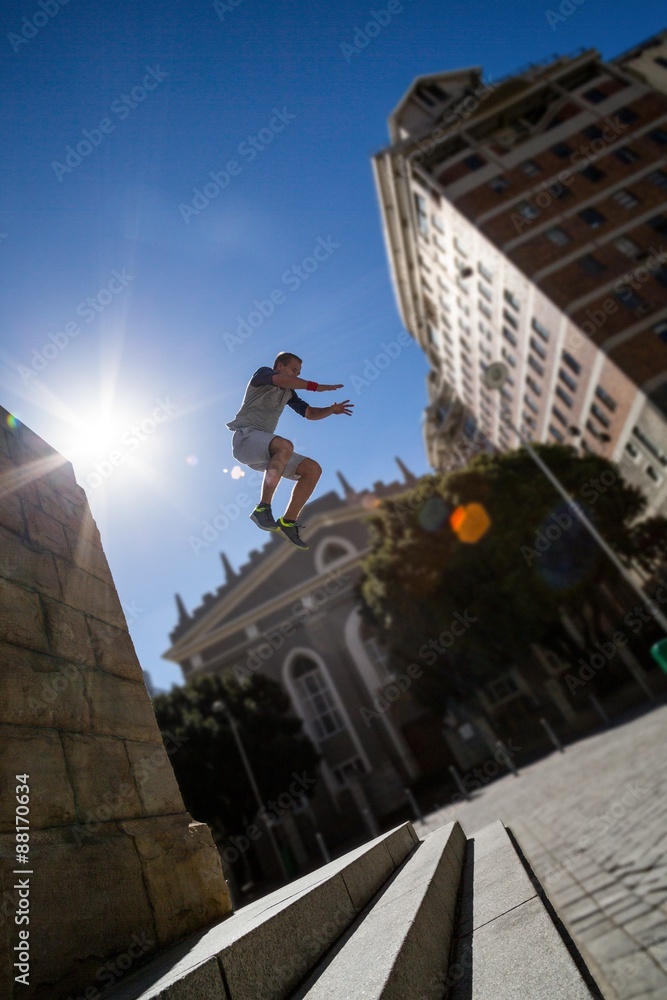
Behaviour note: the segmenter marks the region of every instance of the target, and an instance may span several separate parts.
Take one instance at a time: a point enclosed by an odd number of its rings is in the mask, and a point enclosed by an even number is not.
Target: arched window
[[[300,653],[291,664],[291,677],[293,688],[300,705],[302,715],[307,727],[315,739],[320,741],[344,729],[345,725],[338,709],[327,679],[322,669],[315,660]]]
[[[348,558],[355,555],[357,550],[347,539],[339,537],[328,537],[319,546],[315,554],[315,564],[318,573],[322,573],[331,566]]]

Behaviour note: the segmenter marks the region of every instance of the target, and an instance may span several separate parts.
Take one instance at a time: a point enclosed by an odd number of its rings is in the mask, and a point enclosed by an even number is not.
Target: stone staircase
[[[409,822],[238,911],[233,915],[162,954],[104,994],[105,1000],[351,1000],[555,1000],[603,1000],[599,990],[508,830],[498,821],[469,839],[457,822],[443,827],[420,840]]]

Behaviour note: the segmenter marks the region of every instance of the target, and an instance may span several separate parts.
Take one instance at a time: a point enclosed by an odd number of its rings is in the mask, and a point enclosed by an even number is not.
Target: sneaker
[[[305,526],[294,521],[288,520],[281,516],[278,521],[278,527],[289,540],[296,546],[302,549],[308,549],[308,544],[300,537],[299,528]]]
[[[271,506],[266,504],[258,504],[250,515],[250,519],[261,529],[267,531],[277,531],[279,526],[275,520],[272,513]]]

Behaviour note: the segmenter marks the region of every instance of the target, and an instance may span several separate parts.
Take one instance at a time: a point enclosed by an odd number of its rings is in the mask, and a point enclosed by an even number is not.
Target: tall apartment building
[[[504,361],[510,375],[501,392],[512,424],[533,440],[566,442],[621,463],[624,476],[642,489],[649,499],[648,514],[667,508],[667,31],[607,63],[594,49],[533,66],[496,82],[483,82],[479,67],[420,77],[413,83],[389,119],[390,145],[374,157],[373,163],[393,281],[403,322],[430,359],[425,445],[434,468],[446,469],[463,429],[481,431],[488,442],[502,450],[518,445],[516,434],[501,417],[498,394],[485,388],[482,376],[491,361]]]

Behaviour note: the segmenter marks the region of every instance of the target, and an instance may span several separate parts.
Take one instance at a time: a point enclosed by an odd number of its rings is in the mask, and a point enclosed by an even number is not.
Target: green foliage
[[[155,698],[153,704],[159,726],[168,746],[173,745],[167,734],[173,736],[178,749],[170,757],[186,807],[195,819],[209,823],[220,832],[229,834],[242,829],[251,822],[258,808],[228,720],[223,712],[213,712],[215,702],[223,702],[234,717],[261,794],[266,802],[287,791],[293,780],[292,773],[305,771],[314,778],[319,755],[302,729],[302,722],[290,714],[290,701],[278,684],[260,674],[254,674],[242,683],[215,675],[200,677]]]
[[[551,647],[562,644],[561,613],[565,610],[576,619],[584,607],[599,609],[599,583],[619,577],[611,562],[524,449],[499,455],[477,455],[466,468],[443,476],[427,476],[403,496],[384,502],[371,521],[371,551],[365,561],[359,591],[365,618],[375,626],[389,650],[393,668],[399,671],[414,660],[426,671],[417,691],[431,703],[435,697],[444,702],[448,694],[470,693],[478,684],[530,653],[530,644],[540,642]],[[616,468],[604,458],[591,455],[577,457],[569,448],[558,445],[532,446],[622,561],[630,561],[640,543],[646,565],[667,556],[667,522],[661,517],[636,524],[647,503],[639,491],[623,481]],[[473,503],[483,505],[491,526],[475,544],[464,544],[450,526],[450,516],[458,507]],[[476,619],[454,642],[449,642],[457,613]],[[448,636],[437,653],[435,645],[440,634]]]

